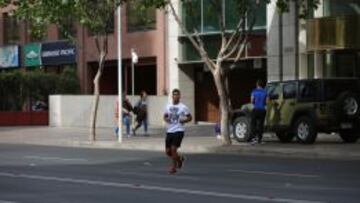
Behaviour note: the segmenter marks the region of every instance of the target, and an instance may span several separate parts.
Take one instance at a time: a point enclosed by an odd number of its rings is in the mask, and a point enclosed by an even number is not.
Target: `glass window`
[[[250,5],[248,6],[252,7],[253,11],[253,12],[248,13],[253,15],[247,15],[247,23],[248,27],[255,19],[254,28],[266,28],[266,4],[264,1],[260,1],[260,4],[256,4],[256,1],[250,1]],[[236,27],[239,22],[241,14],[241,12],[238,5],[238,0],[225,0],[225,4],[226,28],[228,29],[232,29],[236,28]]]
[[[143,5],[142,1],[145,1],[143,0],[137,0],[127,3],[126,15],[127,13],[127,31],[129,32],[144,31],[152,30],[156,29],[156,8],[154,7],[147,8]]]
[[[215,59],[217,55],[220,48],[220,41],[219,36],[203,36],[202,38],[204,42],[205,46],[205,51],[206,49],[207,53],[211,59]],[[185,61],[192,61],[196,60],[196,61],[201,59],[199,54],[188,39],[184,37],[182,40],[182,60]]]
[[[236,1],[238,0],[226,0],[225,8],[226,28],[229,29],[235,29],[240,19],[239,17],[240,15],[239,9],[238,9]]]
[[[319,83],[315,81],[304,81],[299,84],[299,99],[306,101],[312,101],[316,100],[320,98],[319,91]]]
[[[200,57],[198,53],[195,49],[191,43],[191,42],[186,39],[182,43],[182,49],[183,55],[182,60],[185,61],[196,61],[200,60]]]
[[[296,83],[292,82],[293,83],[288,83],[283,85],[283,95],[284,99],[287,99],[296,98]]]
[[[18,19],[14,16],[10,16],[8,13],[4,13],[3,16],[4,22],[3,26],[4,42],[6,44],[13,44],[17,43],[20,39],[19,30],[19,23]]]
[[[306,56],[308,57],[307,64],[308,78],[311,79],[315,78],[314,77],[315,72],[315,68],[314,53],[311,53]]]
[[[273,84],[268,84],[268,86],[266,88],[268,95],[270,100],[274,100],[279,98],[280,92],[281,91],[280,86],[278,83],[271,83]]]
[[[185,22],[185,25],[188,31],[190,32],[194,32],[194,28],[195,29],[200,32],[201,32],[201,23],[202,19],[201,10],[202,0],[195,0],[191,1],[187,1],[182,4],[182,12],[183,22]]]
[[[203,28],[203,32],[206,32],[219,31],[219,20],[218,15],[219,17],[219,11],[217,10],[222,10],[222,1],[214,1],[207,0],[203,1],[203,21],[204,26]]]
[[[257,4],[256,1],[251,1],[251,6],[254,10],[250,13],[248,14],[247,19],[247,26],[250,27],[251,23],[253,23],[255,21],[253,28],[266,28],[266,5],[265,1],[260,1],[260,4]]]

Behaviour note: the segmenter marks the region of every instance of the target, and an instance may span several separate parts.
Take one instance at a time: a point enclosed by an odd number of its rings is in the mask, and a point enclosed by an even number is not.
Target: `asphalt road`
[[[94,149],[84,149],[52,147],[21,145],[2,145],[0,147],[0,203],[29,202],[33,203],[72,202],[100,203],[113,202],[144,202],[148,203],[163,202],[181,203],[200,202],[210,203],[215,202],[269,202],[308,203],[323,202],[348,203],[360,201],[360,163],[356,161],[326,160],[316,159],[291,159],[271,157],[259,157],[211,154],[186,154],[187,160],[183,169],[174,175],[166,174],[169,162],[163,154],[155,152]]]

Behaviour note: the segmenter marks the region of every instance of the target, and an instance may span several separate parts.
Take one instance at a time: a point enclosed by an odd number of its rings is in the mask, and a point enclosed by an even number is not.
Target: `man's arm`
[[[192,115],[191,114],[187,114],[185,119],[181,119],[180,121],[183,125],[184,124],[191,121],[192,119]]]
[[[168,113],[165,113],[163,117],[163,119],[166,123],[170,123],[170,119]]]

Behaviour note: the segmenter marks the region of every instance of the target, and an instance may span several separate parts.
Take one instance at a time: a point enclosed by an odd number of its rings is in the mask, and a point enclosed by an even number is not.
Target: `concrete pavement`
[[[231,154],[240,154],[268,156],[296,157],[309,158],[326,158],[343,159],[360,160],[360,143],[350,144],[344,144],[337,135],[320,134],[314,145],[304,145],[296,142],[284,144],[277,141],[276,137],[271,134],[265,134],[264,137],[266,144],[253,146],[246,143],[239,143],[233,140],[233,145],[229,146],[222,146],[221,141],[217,140],[214,134],[213,125],[193,125],[187,127],[186,136],[180,151],[187,153],[208,153]],[[138,135],[128,138],[124,136],[123,143],[118,143],[115,136],[113,128],[97,128],[97,141],[93,142],[88,142],[89,129],[83,128],[56,128],[44,126],[38,127],[27,127],[0,127],[0,143],[41,145],[52,146],[74,147],[95,148],[124,149],[163,151],[164,147],[164,137],[165,132],[163,127],[150,128],[148,137],[142,136],[142,129],[139,129]]]

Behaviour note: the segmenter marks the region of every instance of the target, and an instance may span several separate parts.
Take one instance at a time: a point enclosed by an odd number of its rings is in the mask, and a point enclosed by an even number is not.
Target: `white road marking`
[[[319,175],[307,174],[289,173],[276,172],[260,171],[241,170],[240,170],[228,170],[228,172],[232,172],[247,173],[255,174],[270,175],[287,176],[297,177],[306,178],[317,178],[321,177]]]
[[[25,156],[24,159],[28,159],[45,160],[45,161],[48,160],[58,161],[73,162],[86,162],[89,160],[85,159],[77,158],[76,159],[70,158],[54,157],[50,157],[38,156]]]
[[[143,177],[147,177],[154,178],[152,177],[161,178],[173,179],[186,180],[198,181],[201,179],[199,178],[187,176],[176,176],[164,175],[144,173],[131,172],[127,172],[119,171],[115,173],[121,175],[131,175]]]
[[[169,192],[185,194],[207,196],[218,197],[238,199],[249,200],[261,201],[281,203],[324,203],[319,201],[303,200],[283,198],[279,198],[273,197],[273,198],[261,196],[241,194],[236,194],[217,192],[206,191],[177,188],[165,187],[148,185],[134,184],[113,182],[99,181],[89,180],[83,179],[63,178],[51,176],[45,176],[26,174],[16,174],[12,173],[0,172],[0,176],[5,177],[17,178],[37,180],[48,181],[54,181],[68,183],[84,184],[91,185],[112,187],[121,188],[134,189],[138,190],[140,189],[145,190],[165,192]]]
[[[0,200],[0,203],[18,203],[16,202],[3,200]]]

